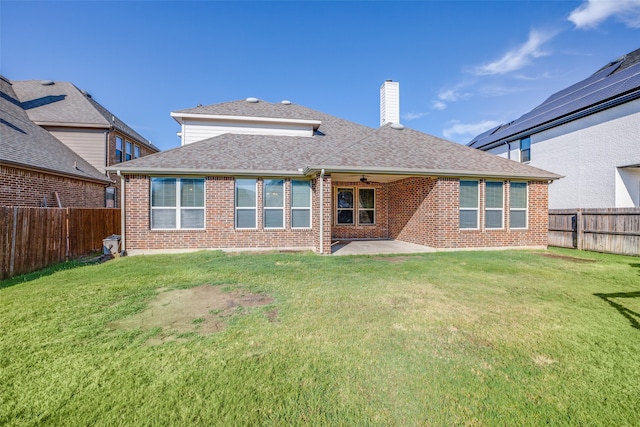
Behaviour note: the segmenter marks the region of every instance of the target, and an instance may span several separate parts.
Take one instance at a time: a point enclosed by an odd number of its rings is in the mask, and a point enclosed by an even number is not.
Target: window
[[[358,207],[358,223],[361,225],[371,225],[375,224],[375,193],[374,189],[370,188],[359,188]]]
[[[284,228],[284,180],[280,179],[265,179],[263,182],[263,216],[264,228]]]
[[[131,160],[132,156],[132,144],[130,141],[126,141],[126,147],[125,160],[127,161]]]
[[[530,137],[527,137],[520,140],[520,152],[521,162],[529,162],[531,157],[530,154]]]
[[[256,229],[257,227],[256,213],[257,199],[257,194],[256,187],[258,182],[254,179],[236,179],[235,184],[236,224],[236,228],[241,229]]]
[[[479,210],[478,203],[478,187],[479,189],[478,181],[468,181],[460,180],[460,228],[465,229],[478,229],[478,214]]]
[[[504,199],[503,182],[487,181],[485,184],[485,228],[490,229],[496,229],[503,228]]]
[[[134,159],[136,159],[140,157],[140,146],[136,145],[134,147]]]
[[[510,228],[527,228],[527,211],[528,207],[527,202],[527,183],[521,182],[510,182]]]
[[[204,179],[178,178],[152,178],[151,183],[151,229],[203,229],[205,212],[204,193]]]
[[[350,224],[354,224],[354,207],[353,188],[337,188],[337,224],[341,225]]]
[[[291,228],[311,228],[311,181],[293,180],[291,182]]]
[[[121,137],[116,136],[116,157],[115,162],[119,163],[123,161],[123,141]]]
[[[116,187],[106,187],[105,192],[105,207],[110,208],[115,208],[116,206]]]

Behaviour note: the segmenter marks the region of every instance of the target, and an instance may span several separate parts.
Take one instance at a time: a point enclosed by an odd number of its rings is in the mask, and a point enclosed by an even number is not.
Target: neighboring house
[[[108,166],[148,155],[159,151],[159,149],[92,98],[90,94],[77,88],[72,83],[34,80],[11,82],[18,99],[31,120],[45,129],[86,160],[104,174]],[[117,185],[108,188],[103,206],[114,207],[118,205],[117,189],[119,182],[113,173],[110,177]]]
[[[109,178],[49,133],[31,121],[8,80],[0,75],[0,206],[67,207],[103,207],[105,203],[105,190],[113,183]]]
[[[540,105],[513,122],[499,126],[475,137],[468,145],[472,147],[558,173],[566,177],[551,187],[549,195],[550,208],[597,208],[640,207],[640,48],[606,65],[586,79],[554,94]]]
[[[399,117],[397,103],[390,100],[386,82],[382,89],[382,104],[388,107],[381,121],[386,124],[374,129],[285,101],[272,103],[253,98],[177,111],[171,114],[181,125],[181,147],[108,168],[120,173],[124,182],[125,204],[124,246],[129,253],[212,248],[226,249],[285,248],[309,249],[325,254],[331,253],[331,242],[340,239],[394,239],[440,248],[523,247],[547,247],[547,187],[558,175],[504,159],[406,128],[384,117]]]

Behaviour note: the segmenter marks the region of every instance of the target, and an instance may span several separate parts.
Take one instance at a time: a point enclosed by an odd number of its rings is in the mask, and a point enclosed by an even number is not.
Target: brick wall
[[[390,238],[440,248],[506,247],[513,246],[546,246],[548,235],[548,184],[544,182],[528,182],[528,227],[524,229],[509,229],[509,181],[504,181],[504,196],[505,204],[503,229],[485,229],[484,224],[484,180],[480,180],[479,191],[479,230],[465,230],[459,228],[459,180],[454,178],[411,178],[389,184]]]
[[[63,207],[85,207],[100,208],[105,206],[105,185],[56,175],[4,166],[0,166],[0,206],[25,206],[38,207],[43,206],[43,202],[46,198],[46,207],[58,207],[54,192],[57,192]]]
[[[320,247],[320,177],[312,181],[312,229],[291,229],[289,203],[285,203],[285,229],[264,229],[262,223],[262,180],[258,180],[258,210],[256,230],[235,230],[234,178],[230,177],[207,177],[205,181],[206,218],[204,230],[150,230],[150,178],[146,176],[128,176],[126,186],[126,249],[275,248],[313,247],[316,252],[331,253],[331,239],[390,238],[440,248],[498,247],[521,246],[546,246],[548,219],[547,182],[530,182],[528,187],[528,229],[509,229],[509,181],[504,184],[505,203],[504,218],[505,228],[498,230],[484,229],[484,181],[480,179],[480,228],[476,230],[460,230],[459,225],[459,180],[454,178],[409,178],[387,184],[370,184],[333,182],[330,175],[325,175],[323,185],[324,223],[322,251]],[[353,188],[356,199],[358,188],[376,188],[376,225],[338,226],[334,224],[335,208],[335,192],[338,187]],[[286,200],[290,200],[290,183],[287,179],[285,185]]]
[[[262,180],[258,180],[258,199],[257,230],[235,230],[235,180],[231,177],[206,177],[205,182],[205,230],[150,230],[150,178],[146,176],[127,176],[125,209],[126,213],[126,246],[127,250],[138,249],[194,249],[217,248],[313,248],[318,246],[312,229],[291,229],[290,224],[290,211],[285,203],[285,229],[264,229],[261,210],[262,202]],[[287,179],[285,185],[286,200],[290,200],[290,183]],[[316,225],[318,213],[315,205],[312,214],[312,224]],[[330,237],[325,245],[330,248]],[[316,182],[313,187],[319,188]]]

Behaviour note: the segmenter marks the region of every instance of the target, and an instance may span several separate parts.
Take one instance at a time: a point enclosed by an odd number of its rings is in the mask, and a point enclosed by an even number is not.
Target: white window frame
[[[299,180],[291,179],[290,182],[290,194],[291,194],[289,202],[290,206],[290,221],[292,229],[311,229],[313,224],[312,211],[312,203],[313,199],[312,194],[312,188],[311,181],[305,180]],[[308,184],[309,207],[297,207],[293,206],[293,188],[294,182],[303,182]],[[309,227],[295,227],[293,224],[293,211],[307,211],[309,218]]]
[[[141,153],[141,149],[139,145],[134,145],[134,149],[133,158],[135,159],[139,158]]]
[[[521,139],[520,140],[520,145],[519,143],[520,153],[520,162],[523,163],[529,163],[531,160],[531,139],[530,137],[526,137]],[[524,149],[523,148],[523,142],[527,140],[528,148]],[[524,160],[524,153],[526,152],[528,156],[528,159]]]
[[[131,141],[127,140],[125,140],[125,161],[128,161],[132,159],[133,153],[132,154],[133,148],[133,144]]]
[[[159,176],[157,177],[151,177],[150,184],[150,226],[150,230],[201,230],[206,229],[206,180],[203,178],[185,178],[163,177]],[[176,199],[175,206],[161,206],[153,207],[153,179],[175,179],[176,183]],[[183,179],[198,180],[203,182],[203,207],[180,206],[182,186],[181,183]],[[153,214],[154,210],[170,210],[172,209],[176,211],[176,226],[172,228],[161,227],[155,228],[153,226]],[[182,213],[183,210],[203,210],[203,227],[181,227]]]
[[[499,181],[487,180],[485,181],[484,198],[484,209],[485,213],[484,218],[484,228],[490,230],[499,230],[504,229],[505,223],[505,184],[503,181]],[[501,184],[502,198],[502,207],[498,208],[488,207],[487,204],[487,194],[488,196],[487,185],[487,184],[491,183],[497,183]],[[497,211],[501,211],[501,223],[499,227],[491,227],[487,226],[487,212],[493,212]]]
[[[124,157],[124,141],[122,137],[118,136],[116,136],[115,147],[115,163],[120,163],[123,161]]]
[[[263,229],[285,229],[285,216],[286,194],[285,190],[286,186],[286,181],[283,179],[263,179],[262,182],[263,191],[262,195],[263,215]],[[267,181],[282,181],[282,205],[278,207],[268,207],[266,202],[267,198],[266,189]],[[278,210],[282,212],[282,222],[280,226],[274,227],[266,227],[266,221],[267,211],[275,211]]]
[[[521,182],[515,181],[517,182],[510,182],[509,195],[509,211],[510,215],[509,222],[509,228],[516,230],[523,230],[528,229],[528,216],[529,194],[529,186],[528,182]],[[512,201],[511,192],[511,186],[514,184],[525,184],[525,208],[513,208],[511,205]],[[511,212],[515,211],[525,212],[525,227],[513,227],[511,224]]]
[[[357,204],[358,209],[357,210],[357,221],[358,225],[365,226],[375,226],[377,221],[376,208],[376,201],[377,197],[375,188],[362,187],[358,187],[357,191],[358,195]],[[360,205],[360,190],[369,190],[373,191],[373,208],[362,208]],[[360,223],[360,210],[365,211],[373,211],[373,217],[374,221],[371,223]]]
[[[234,181],[234,203],[235,213],[234,217],[235,221],[235,229],[240,230],[254,230],[258,229],[257,213],[258,209],[258,180],[253,178],[236,178]],[[238,207],[238,199],[237,194],[238,186],[238,181],[253,181],[255,188],[255,199],[253,207]],[[238,227],[238,210],[254,210],[254,219],[255,227]]]
[[[475,207],[461,207],[461,197],[459,197],[459,202],[460,206],[459,209],[460,213],[459,217],[462,218],[461,212],[466,211],[475,211],[476,215],[476,227],[462,227],[459,219],[459,230],[479,230],[480,226],[480,215],[479,217],[480,211],[480,180],[474,180],[462,179],[458,182],[462,185],[462,182],[476,182],[476,199],[477,203]],[[462,187],[460,184],[460,190]],[[458,192],[461,194],[461,191]]]
[[[336,211],[335,221],[336,225],[343,226],[356,226],[356,208],[355,191],[354,187],[336,187],[335,198],[335,205]],[[352,197],[352,208],[340,208],[338,201],[339,194],[342,190],[351,191]],[[352,210],[352,223],[347,223],[339,222],[339,212],[343,210]]]

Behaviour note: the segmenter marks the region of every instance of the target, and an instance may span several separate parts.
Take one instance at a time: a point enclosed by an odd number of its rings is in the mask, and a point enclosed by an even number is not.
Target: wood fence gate
[[[609,208],[607,209],[587,209],[549,210],[549,245],[590,251],[603,252],[627,255],[640,255],[640,208]]]
[[[121,209],[91,208],[43,208],[21,207],[0,207],[0,280],[38,270],[51,265],[101,250],[102,240],[111,235],[120,233],[121,219]]]

